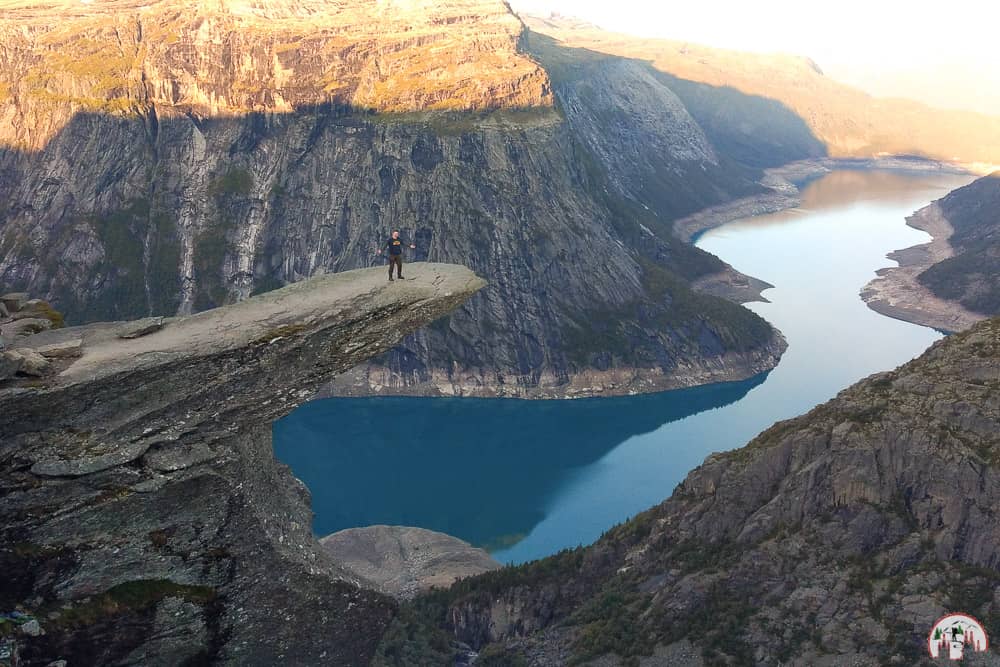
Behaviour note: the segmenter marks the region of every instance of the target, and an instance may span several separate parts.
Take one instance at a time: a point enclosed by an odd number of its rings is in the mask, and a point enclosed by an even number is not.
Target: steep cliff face
[[[684,481],[667,501],[610,531],[595,544],[524,566],[462,581],[449,591],[421,598],[403,614],[381,648],[382,660],[392,665],[407,645],[400,627],[433,635],[440,629],[488,655],[540,665],[605,657],[596,664],[636,664],[643,655],[671,656],[671,664],[843,665],[920,664],[932,624],[946,612],[966,611],[981,620],[992,638],[1000,635],[1000,525],[995,511],[1000,495],[1000,320],[993,319],[936,343],[923,356],[891,372],[872,376],[801,417],[774,425],[742,449],[711,456]]]
[[[406,285],[384,285],[380,271],[366,270],[313,278],[244,302],[188,317],[166,318],[161,324],[116,322],[57,329],[6,341],[16,351],[30,350],[51,358],[42,377],[17,377],[0,382],[0,572],[0,610],[18,609],[39,619],[45,635],[19,638],[27,665],[45,665],[61,657],[71,664],[366,664],[396,604],[332,560],[312,536],[308,491],[272,456],[271,423],[308,398],[325,378],[393,345],[404,335],[451,311],[484,285],[463,266],[417,263]]]
[[[360,109],[403,111],[551,106],[553,102],[544,70],[516,50],[523,25],[500,0],[350,0],[286,0],[264,3],[229,0],[189,3],[176,0],[98,0],[84,3],[71,0],[41,3],[4,0],[0,32],[5,48],[0,54],[0,102],[6,107],[0,118],[0,142],[39,151],[82,109],[122,116],[143,115],[154,132],[158,114],[212,116],[243,114],[249,111],[288,112],[300,107],[334,102]]]
[[[516,395],[618,393],[748,377],[773,366],[784,347],[779,335],[753,314],[731,303],[691,291],[689,281],[711,275],[734,276],[720,261],[672,238],[669,219],[758,189],[755,172],[720,156],[667,86],[633,63],[597,62],[547,44],[533,56],[518,20],[500,2],[337,3],[199,3],[189,12],[166,0],[146,7],[119,3],[59,4],[42,10],[15,2],[0,26],[11,42],[0,65],[4,86],[0,157],[0,274],[6,284],[49,298],[72,322],[200,311],[316,274],[374,265],[376,248],[395,226],[419,246],[410,258],[462,262],[488,278],[491,285],[466,307],[338,385],[338,392],[403,391]],[[579,60],[590,84],[561,72],[556,80],[543,63]]]

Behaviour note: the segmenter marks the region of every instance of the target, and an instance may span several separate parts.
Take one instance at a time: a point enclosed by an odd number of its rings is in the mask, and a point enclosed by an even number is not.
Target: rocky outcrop
[[[65,657],[72,664],[366,664],[380,633],[394,613],[394,602],[332,560],[312,535],[308,491],[272,456],[271,423],[311,396],[326,378],[392,346],[408,333],[453,310],[485,284],[470,271],[454,265],[413,264],[408,281],[388,283],[379,269],[316,277],[236,304],[187,317],[165,318],[161,327],[138,336],[133,322],[109,322],[48,331],[14,341],[12,351],[77,350],[73,355],[55,355],[40,378],[11,378],[0,384],[0,502],[3,508],[0,530],[0,611],[18,608],[40,620],[44,633],[23,642],[21,656],[32,666]]]
[[[931,235],[931,242],[892,252],[887,256],[899,263],[898,267],[879,270],[879,276],[862,289],[861,296],[871,308],[883,314],[950,332],[962,330],[989,316],[1000,314],[1000,210],[1000,171],[992,175],[981,178],[918,211],[906,223]]]
[[[377,590],[397,598],[409,599],[418,593],[434,588],[445,588],[459,579],[499,568],[501,564],[484,551],[454,537],[438,532],[414,527],[379,525],[342,530],[320,539],[320,544],[341,567],[355,574],[361,579],[377,585]]]
[[[613,529],[592,546],[460,582],[447,593],[417,598],[380,647],[383,665],[408,645],[401,629],[464,642],[482,654],[537,665],[593,660],[595,664],[657,664],[655,655],[681,656],[675,664],[843,665],[924,664],[928,632],[943,613],[962,611],[976,615],[993,638],[1000,634],[1000,524],[995,509],[1000,499],[1000,319],[992,319],[937,342],[917,360],[864,380],[801,417],[776,424],[741,449],[709,456],[662,504]],[[993,653],[971,664],[996,664]]]
[[[0,297],[0,381],[17,376],[41,376],[49,366],[49,357],[65,356],[70,352],[64,347],[43,346],[38,349],[6,349],[10,347],[18,347],[23,337],[63,325],[63,315],[52,308],[47,302],[36,299],[30,299],[28,293],[8,293]]]

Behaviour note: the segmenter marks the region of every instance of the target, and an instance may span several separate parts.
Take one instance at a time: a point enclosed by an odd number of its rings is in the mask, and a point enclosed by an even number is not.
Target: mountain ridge
[[[124,0],[40,6],[14,0],[0,23],[8,48],[0,54],[0,280],[10,287],[46,297],[75,322],[194,312],[225,304],[325,271],[341,271],[374,265],[376,247],[394,226],[418,243],[410,259],[463,262],[490,280],[485,291],[435,328],[421,331],[331,388],[333,392],[548,397],[632,393],[746,378],[775,366],[785,344],[781,336],[755,315],[731,303],[759,297],[760,284],[677,238],[672,222],[725,203],[772,194],[765,168],[827,154],[826,146],[791,108],[774,99],[680,79],[642,60],[575,47],[525,28],[504,3],[490,0],[307,2],[201,4],[185,14],[175,0],[161,0],[144,9]],[[794,71],[818,77],[805,62]]]
[[[675,89],[687,103],[698,97],[713,96],[722,99],[729,89],[779,102],[803,120],[830,157],[863,158],[885,155],[918,155],[931,159],[964,163],[977,172],[988,171],[1000,162],[1000,117],[972,112],[936,109],[911,100],[875,97],[826,77],[812,59],[799,55],[749,53],[674,40],[631,37],[560,17],[547,18],[526,14],[521,16],[530,29],[551,36],[565,45],[645,61],[658,71],[681,85]],[[754,128],[722,127],[732,142],[753,141],[753,133],[773,134],[766,124],[751,118]],[[694,116],[708,128],[732,113],[723,106],[712,106]],[[775,154],[781,155],[781,140],[766,140]]]
[[[767,665],[926,664],[926,637],[936,620],[947,612],[965,611],[981,619],[991,636],[1000,636],[1000,560],[996,548],[999,525],[993,508],[1000,490],[1000,319],[993,318],[935,343],[920,357],[896,369],[866,378],[804,415],[775,424],[742,448],[711,455],[663,503],[606,532],[597,542],[535,562],[467,579],[447,589],[419,597],[402,611],[385,635],[376,665],[407,664],[399,656],[416,655],[441,660],[464,645],[499,664],[567,664],[622,665],[655,664],[669,655],[673,665],[752,664]],[[996,664],[994,654],[970,659],[971,664]]]

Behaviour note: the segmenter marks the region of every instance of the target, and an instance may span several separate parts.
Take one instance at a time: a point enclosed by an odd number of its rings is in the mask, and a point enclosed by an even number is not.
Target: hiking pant
[[[402,272],[402,255],[393,255],[389,254],[389,277],[392,278],[393,268],[395,265],[397,268],[397,276],[402,278],[401,272]]]

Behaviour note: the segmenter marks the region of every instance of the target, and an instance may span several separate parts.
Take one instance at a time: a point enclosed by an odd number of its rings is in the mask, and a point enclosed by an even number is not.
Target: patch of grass
[[[638,259],[643,270],[642,279],[646,298],[615,306],[596,307],[582,314],[562,330],[563,348],[569,360],[579,366],[598,365],[598,360],[602,355],[631,366],[642,367],[655,367],[670,344],[658,336],[685,337],[695,350],[700,348],[702,330],[706,328],[718,339],[719,352],[732,351],[745,353],[767,344],[773,336],[773,329],[764,319],[739,305],[718,297],[694,292],[686,281],[641,255]]]
[[[745,547],[734,542],[725,542],[713,543],[692,539],[681,541],[669,551],[664,563],[678,567],[685,573],[726,571],[736,563]]]
[[[544,559],[527,563],[519,566],[509,566],[457,581],[448,591],[451,598],[460,599],[471,594],[484,594],[488,596],[517,587],[533,588],[539,585],[552,581],[569,580],[581,570],[585,551],[582,546],[572,549],[566,549]]]
[[[573,645],[573,655],[569,664],[580,664],[603,655],[613,653],[633,663],[638,656],[651,654],[658,638],[656,632],[641,618],[650,605],[650,596],[638,592],[620,576],[610,582],[607,588],[584,605],[570,618],[569,624],[581,626],[581,631]]]
[[[444,607],[437,608],[434,601],[425,601],[420,606],[404,605],[384,633],[371,663],[372,667],[408,667],[416,665],[448,665],[454,662],[455,653],[449,636],[435,624],[435,620],[443,618],[446,612]]]
[[[266,293],[285,286],[284,282],[273,276],[269,275],[259,276],[254,278],[254,286],[250,296],[254,296]]]
[[[180,279],[181,245],[174,221],[163,213],[154,213],[151,219],[152,231],[149,250],[149,262],[146,268],[151,302],[148,307],[152,314],[170,315],[176,312],[180,302]]]
[[[497,644],[489,644],[480,651],[475,664],[480,667],[528,667],[528,663],[524,655],[518,652],[507,649],[501,645]]]
[[[253,185],[253,178],[251,173],[247,169],[240,167],[230,167],[227,171],[211,180],[208,187],[208,192],[211,196],[216,197],[232,195],[246,195],[251,192]]]
[[[212,222],[195,237],[193,257],[193,265],[198,289],[194,305],[197,310],[203,310],[225,304],[228,296],[228,290],[222,279],[222,273],[227,255],[232,252],[233,248],[228,235],[235,227],[237,223],[225,212]]]
[[[303,323],[297,323],[295,324],[288,324],[279,326],[269,330],[254,340],[252,344],[266,344],[277,338],[285,338],[294,336],[310,329],[310,325]]]
[[[656,520],[656,512],[654,508],[640,513],[615,526],[602,535],[601,540],[609,539],[615,542],[630,545],[637,544],[648,537]]]
[[[148,305],[146,296],[143,261],[145,236],[149,222],[150,205],[148,199],[132,199],[125,207],[107,214],[91,216],[87,221],[104,249],[104,259],[95,269],[95,278],[102,276],[105,283],[109,284],[92,303],[77,305],[79,310],[91,312],[86,315],[100,314],[98,319],[129,319],[146,314]]]
[[[203,606],[215,599],[216,591],[210,587],[180,584],[164,579],[151,579],[126,582],[113,587],[102,594],[74,603],[46,611],[50,621],[45,625],[57,630],[74,629],[94,624],[107,617],[127,612],[139,612],[156,604],[168,597],[176,597]]]
[[[769,342],[773,334],[771,326],[762,318],[746,308],[722,298],[694,292],[686,282],[667,269],[644,257],[640,257],[640,263],[643,269],[643,283],[646,290],[654,299],[669,304],[656,319],[661,327],[675,327],[684,324],[706,323],[719,337],[725,349],[745,352]]]

